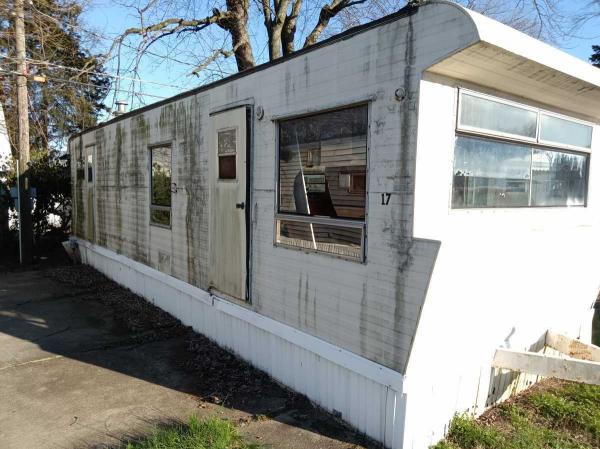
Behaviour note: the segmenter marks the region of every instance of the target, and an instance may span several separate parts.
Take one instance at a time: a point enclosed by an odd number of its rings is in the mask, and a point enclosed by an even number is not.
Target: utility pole
[[[24,17],[24,0],[15,0],[15,29],[17,58],[18,64],[17,89],[19,141],[18,164],[19,170],[18,174],[19,180],[19,206],[20,252],[22,264],[30,264],[33,260],[33,237],[29,172],[30,150],[28,99],[26,51]]]

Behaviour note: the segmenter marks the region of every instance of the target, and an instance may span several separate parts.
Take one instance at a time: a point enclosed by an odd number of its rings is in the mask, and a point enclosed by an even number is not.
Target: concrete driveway
[[[185,341],[190,335],[167,333],[161,337],[160,331],[144,328],[137,332],[123,326],[112,308],[88,296],[95,286],[80,287],[77,282],[63,283],[47,277],[44,272],[30,271],[0,274],[0,448],[9,449],[117,447],[132,436],[146,433],[157,424],[176,419],[186,419],[192,412],[201,416],[218,415],[231,420],[242,427],[242,431],[248,438],[276,448],[356,448],[361,438],[332,420],[323,425],[324,419],[315,424],[302,418],[308,412],[297,413],[267,390],[259,405],[269,418],[257,417],[257,402],[252,408],[221,405],[202,400],[199,388],[202,373],[191,374],[182,367],[189,356]]]

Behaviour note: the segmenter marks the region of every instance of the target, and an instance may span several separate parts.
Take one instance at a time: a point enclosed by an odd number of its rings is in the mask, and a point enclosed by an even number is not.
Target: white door
[[[211,127],[209,163],[210,194],[211,204],[209,245],[210,252],[209,288],[215,293],[241,300],[247,300],[247,203],[247,163],[246,159],[247,141],[247,125],[246,106],[211,115]]]

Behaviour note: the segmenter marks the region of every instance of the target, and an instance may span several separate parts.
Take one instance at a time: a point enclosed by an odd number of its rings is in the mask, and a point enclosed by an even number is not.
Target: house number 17
[[[388,205],[391,197],[391,193],[381,193],[381,205]]]

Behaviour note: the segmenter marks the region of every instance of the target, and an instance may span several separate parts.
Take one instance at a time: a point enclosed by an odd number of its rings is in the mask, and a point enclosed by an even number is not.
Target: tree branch
[[[341,12],[343,10],[352,6],[358,5],[366,2],[366,0],[357,0],[353,1],[349,0],[332,0],[331,3],[322,7],[319,16],[319,20],[311,32],[306,39],[303,47],[305,48],[315,44],[322,33],[329,23],[331,19]]]

